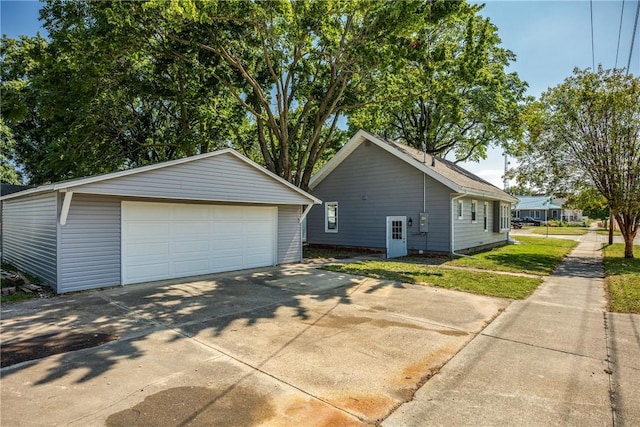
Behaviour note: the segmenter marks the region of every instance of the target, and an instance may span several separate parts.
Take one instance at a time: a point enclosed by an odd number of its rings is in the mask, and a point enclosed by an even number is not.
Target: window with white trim
[[[477,202],[476,200],[472,200],[471,203],[471,219],[472,223],[476,223],[477,221]]]
[[[510,228],[510,206],[507,204],[501,204],[500,206],[501,210],[500,221],[500,226],[501,230],[509,230]]]
[[[458,200],[457,208],[457,212],[458,220],[462,220],[463,218],[463,202],[462,200]]]
[[[338,202],[325,202],[325,232],[331,232],[338,233]]]
[[[484,202],[483,207],[483,228],[484,232],[488,232],[488,202]]]

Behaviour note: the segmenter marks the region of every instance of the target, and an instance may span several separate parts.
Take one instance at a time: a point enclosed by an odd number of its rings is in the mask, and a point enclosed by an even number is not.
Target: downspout
[[[466,192],[462,194],[451,199],[451,254],[462,257],[471,257],[468,255],[456,253],[454,248],[455,238],[455,214],[454,216],[455,208],[455,201],[463,197],[467,196]]]

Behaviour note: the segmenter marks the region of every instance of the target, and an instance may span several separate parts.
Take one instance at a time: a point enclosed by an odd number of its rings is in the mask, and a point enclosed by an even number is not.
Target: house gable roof
[[[204,159],[227,154],[235,157],[245,163],[249,166],[268,176],[280,184],[301,195],[312,204],[320,204],[320,200],[252,161],[231,148],[221,150],[155,164],[91,177],[81,178],[49,184],[23,191],[15,193],[2,197],[3,200],[54,191],[72,191],[77,187],[98,183],[124,177],[179,165]]]
[[[517,210],[537,210],[558,209],[562,209],[562,206],[556,204],[547,196],[518,196],[518,202],[514,209]]]
[[[26,190],[33,187],[28,186],[11,184],[1,183],[0,184],[0,196],[5,196],[14,193]]]
[[[310,179],[310,189],[314,188],[325,178],[360,145],[365,141],[369,141],[424,173],[452,190],[456,193],[501,200],[515,203],[517,199],[479,177],[449,161],[432,156],[414,148],[388,140],[360,129],[347,143],[344,147]]]

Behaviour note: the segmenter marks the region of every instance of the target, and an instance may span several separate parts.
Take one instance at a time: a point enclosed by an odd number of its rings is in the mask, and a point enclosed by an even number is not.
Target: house
[[[565,207],[566,199],[556,198],[544,195],[536,195],[534,196],[517,196],[518,202],[512,209],[512,216],[521,219],[528,217],[543,221],[554,219],[569,222],[582,221],[582,211],[571,209]]]
[[[514,197],[451,162],[431,156],[413,148],[390,141],[361,130],[328,162],[310,180],[311,193],[325,202],[311,209],[307,219],[307,242],[312,245],[364,248],[384,251],[388,257],[404,256],[409,252],[463,253],[505,244],[509,238],[511,205],[517,201]]]
[[[3,222],[3,260],[51,284],[58,293],[116,285],[122,285],[301,261],[302,254],[301,231],[300,223],[312,205],[320,201],[231,149],[224,150],[103,175],[51,184],[8,195],[2,198]]]

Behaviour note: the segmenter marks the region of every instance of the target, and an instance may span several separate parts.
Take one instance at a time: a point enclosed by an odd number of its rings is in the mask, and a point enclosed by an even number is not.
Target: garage
[[[137,202],[122,202],[122,280],[123,284],[183,277],[201,274],[276,265],[275,251],[277,210],[271,207],[210,205]]]
[[[48,283],[59,293],[193,276],[296,262],[302,260],[302,240],[301,223],[313,205],[322,202],[232,149],[218,151],[102,175],[49,184],[2,196],[2,259]]]

